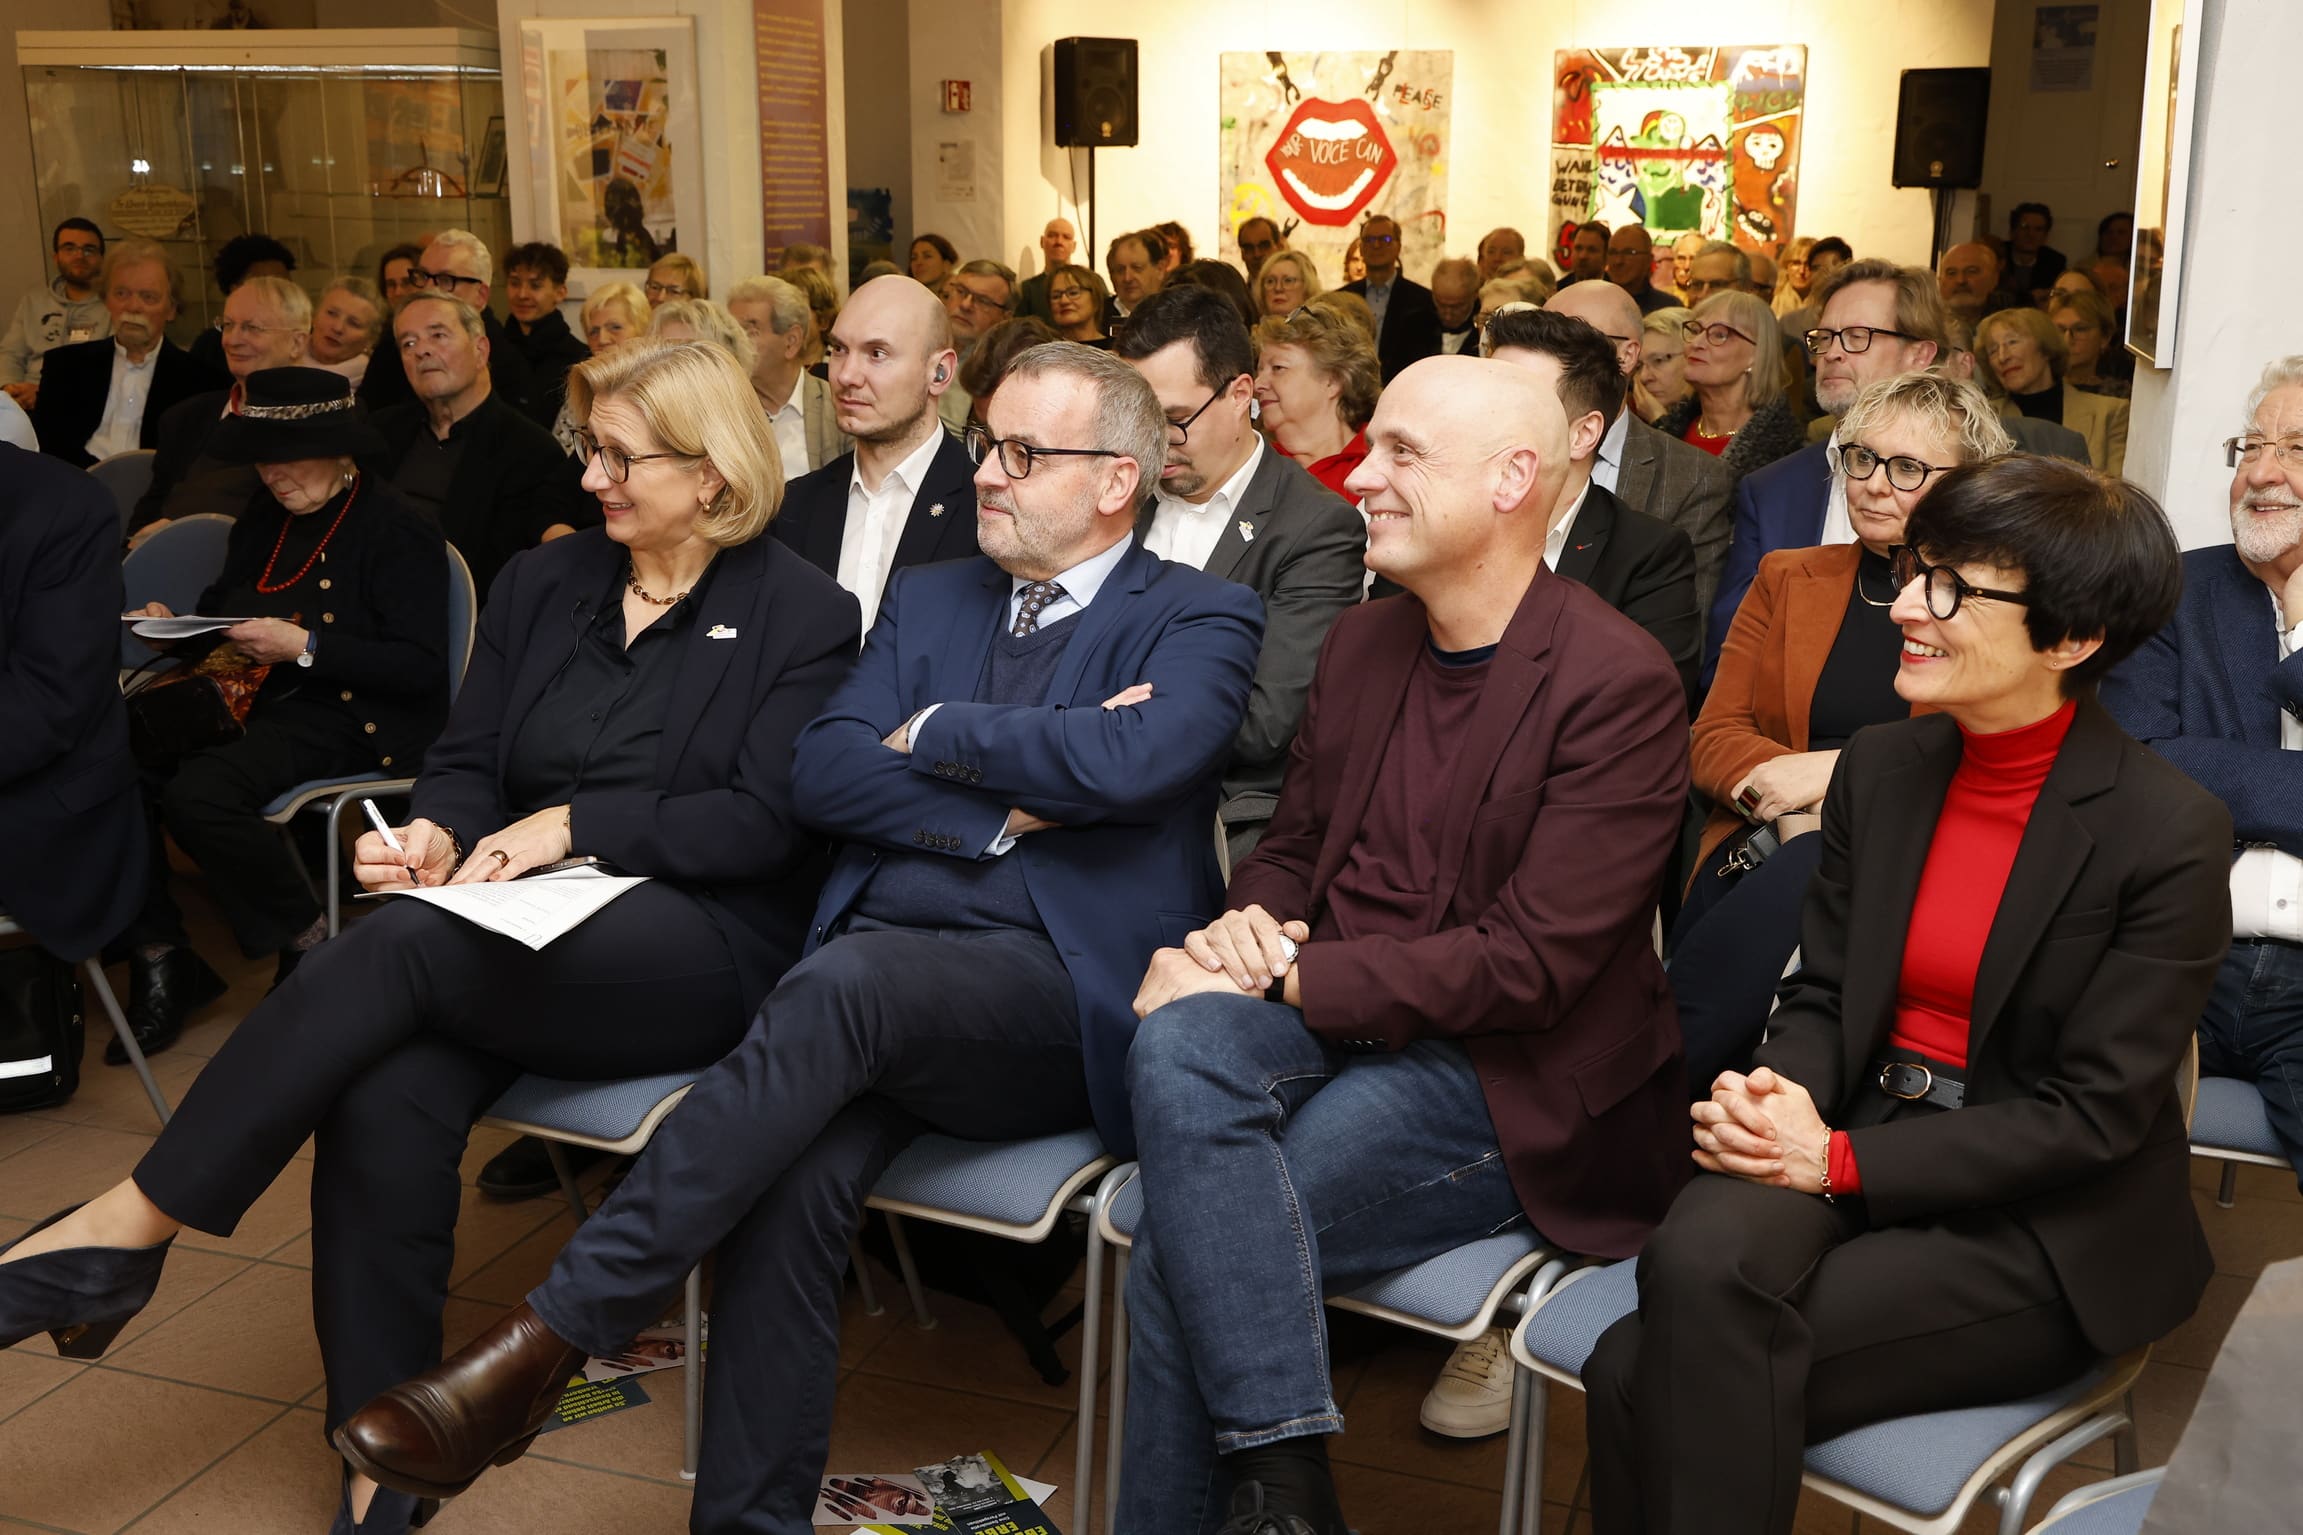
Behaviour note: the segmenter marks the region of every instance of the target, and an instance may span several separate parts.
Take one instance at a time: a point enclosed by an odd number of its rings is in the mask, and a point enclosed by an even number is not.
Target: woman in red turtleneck
[[[2061,461],[2015,456],[1951,472],[1910,518],[1896,568],[1901,697],[1941,712],[1860,730],[1843,752],[1824,806],[1821,862],[1808,890],[1802,956],[1751,1074],[1723,1073],[1693,1113],[1697,1174],[1639,1259],[1640,1309],[1605,1333],[1587,1365],[1595,1527],[1603,1535],[1780,1535],[1794,1520],[1804,1446],[1884,1418],[2024,1397],[2069,1383],[2096,1362],[2158,1339],[2192,1312],[2212,1267],[2188,1192],[2188,1142],[2174,1081],[2228,940],[2229,817],[2220,803],[2118,730],[2092,696],[2095,680],[2174,615],[2180,558],[2161,511],[2133,487]]]

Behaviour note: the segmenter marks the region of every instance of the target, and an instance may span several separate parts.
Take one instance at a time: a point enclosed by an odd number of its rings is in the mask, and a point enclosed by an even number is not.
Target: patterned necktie
[[[1037,631],[1041,614],[1048,606],[1067,595],[1058,583],[1050,581],[1032,581],[1025,584],[1020,591],[1020,601],[1011,634],[1015,637],[1026,637]]]

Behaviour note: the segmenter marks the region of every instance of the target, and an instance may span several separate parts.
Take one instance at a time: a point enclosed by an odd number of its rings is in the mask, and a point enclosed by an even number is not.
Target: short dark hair
[[[1201,259],[1186,262],[1168,277],[1164,287],[1189,286],[1214,291],[1231,300],[1240,313],[1243,326],[1252,328],[1259,316],[1245,278],[1229,263],[1213,259]]]
[[[502,267],[506,274],[523,269],[541,273],[554,284],[563,286],[567,283],[570,265],[568,256],[561,248],[549,242],[533,241],[514,246],[503,258]]]
[[[2040,651],[2067,639],[2103,636],[2098,650],[2061,676],[2064,695],[2079,696],[2174,618],[2182,593],[2182,556],[2176,537],[2158,503],[2134,484],[2062,459],[2019,453],[1951,470],[1910,514],[1904,539],[1932,564],[1978,563],[2019,570],[2026,576],[2025,620],[2030,643]]]
[[[929,232],[916,235],[907,247],[907,252],[912,248],[923,243],[928,244],[935,249],[944,261],[951,264],[958,264],[959,258],[956,249],[948,239],[939,234]]]
[[[2098,242],[2106,234],[2113,223],[2122,219],[2128,220],[2132,226],[2134,218],[2133,212],[2126,210],[2118,210],[2105,215],[2099,220],[2097,228]]]
[[[1853,249],[1847,241],[1837,236],[1826,236],[1816,240],[1809,250],[1809,260],[1812,262],[1816,256],[1835,252],[1843,263],[1851,262],[1855,259]]]
[[[1153,226],[1154,232],[1160,235],[1167,251],[1176,253],[1180,264],[1188,264],[1195,259],[1193,243],[1187,230],[1179,222],[1170,220]]]
[[[71,230],[84,232],[94,237],[101,253],[105,240],[102,231],[94,222],[82,217],[69,217],[56,224],[51,237],[51,251],[56,248],[64,232]]]
[[[1233,300],[1215,289],[1188,284],[1165,286],[1142,302],[1117,328],[1111,350],[1124,361],[1138,362],[1180,341],[1191,344],[1200,383],[1210,390],[1221,390],[1239,376],[1255,372],[1255,359],[1249,332]]]
[[[2018,227],[2024,217],[2028,214],[2036,213],[2046,221],[2047,226],[2051,231],[2054,221],[2052,211],[2045,203],[2028,201],[2016,204],[2009,214],[2009,227],[2011,231]]]
[[[280,241],[262,233],[246,233],[227,240],[215,256],[213,271],[219,288],[228,294],[244,280],[250,268],[259,263],[268,261],[279,262],[289,272],[296,270],[297,260],[293,252]]]
[[[1245,230],[1251,226],[1261,224],[1269,229],[1275,242],[1282,237],[1280,228],[1275,220],[1267,216],[1252,216],[1242,222],[1235,235],[1244,243]]]
[[[1523,309],[1494,315],[1483,338],[1488,356],[1511,347],[1554,358],[1561,365],[1558,395],[1571,421],[1596,411],[1611,425],[1623,406],[1628,383],[1611,340],[1585,319],[1543,309]]]
[[[408,260],[412,265],[419,264],[425,247],[415,242],[404,242],[390,247],[378,258],[376,279],[380,290],[384,286],[386,270],[396,260]]]
[[[1155,267],[1164,264],[1167,248],[1166,242],[1156,229],[1143,229],[1120,234],[1111,241],[1106,254],[1107,269],[1111,266],[1121,246],[1131,242],[1139,243],[1144,250],[1148,262]]]
[[[1608,225],[1597,220],[1590,220],[1579,225],[1575,231],[1575,237],[1579,238],[1583,233],[1596,232],[1604,245],[1612,238],[1612,231]]]

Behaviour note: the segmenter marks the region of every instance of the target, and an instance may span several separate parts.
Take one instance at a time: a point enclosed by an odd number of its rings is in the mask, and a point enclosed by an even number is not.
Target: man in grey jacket
[[[28,413],[34,403],[45,352],[56,346],[108,337],[112,324],[98,284],[106,246],[101,232],[95,224],[79,217],[62,220],[53,233],[52,248],[58,274],[49,284],[27,293],[19,303],[0,342],[0,388]]]

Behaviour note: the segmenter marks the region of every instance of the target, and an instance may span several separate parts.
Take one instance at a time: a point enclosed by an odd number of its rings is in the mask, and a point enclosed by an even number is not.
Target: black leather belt
[[[1878,1086],[1888,1096],[1902,1100],[1923,1102],[1949,1110],[1964,1106],[1965,1083],[1922,1061],[1882,1058],[1871,1063]]]

